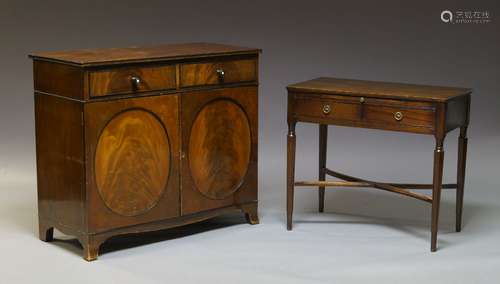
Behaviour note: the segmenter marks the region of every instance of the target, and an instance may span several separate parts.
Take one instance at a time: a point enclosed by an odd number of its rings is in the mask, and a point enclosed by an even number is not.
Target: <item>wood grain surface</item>
[[[287,149],[287,229],[291,230],[293,226],[294,186],[319,186],[319,212],[324,210],[324,186],[371,187],[415,198],[432,204],[431,219],[431,252],[437,251],[437,241],[441,192],[442,188],[456,188],[456,231],[461,230],[467,137],[466,133],[469,120],[470,98],[471,89],[420,85],[332,78],[319,78],[288,86],[288,109],[287,120],[288,124]],[[433,178],[433,184],[383,183],[362,179],[330,170],[326,166],[327,129],[325,124],[407,132],[433,135],[435,139]],[[319,181],[295,182],[295,164],[296,140],[295,125],[299,122],[319,123]],[[443,143],[446,133],[456,128],[460,128],[457,170],[457,184],[442,184],[444,155]],[[407,189],[428,189],[432,187],[432,197],[414,192]],[[338,178],[345,181],[325,181],[325,174]]]
[[[365,121],[372,122],[376,124],[390,124],[401,127],[401,129],[405,129],[406,126],[413,127],[421,127],[430,129],[434,129],[435,119],[435,112],[432,110],[416,109],[401,107],[374,105],[367,104],[363,113],[363,118]],[[398,121],[395,117],[396,113],[400,113],[401,117]]]
[[[312,80],[290,85],[286,88],[290,91],[297,92],[341,94],[356,96],[376,97],[426,101],[437,101],[442,102],[455,97],[472,93],[472,90],[467,88],[448,87],[398,83],[361,80],[321,77]]]
[[[342,120],[353,121],[360,120],[361,116],[361,105],[358,100],[341,100],[330,98],[320,98],[304,97],[302,98],[297,98],[294,102],[294,108],[295,114],[299,116],[318,117],[327,119]],[[331,109],[329,113],[324,113],[323,108],[327,106]]]
[[[74,235],[82,245],[84,259],[89,261],[97,259],[100,246],[106,239],[118,235],[157,230],[196,222],[235,210],[243,212],[250,224],[257,224],[258,152],[258,49],[208,43],[191,43],[141,47],[45,52],[33,54],[34,68],[38,188],[39,234],[41,240],[52,241],[54,228],[66,235]],[[195,78],[194,84],[184,88],[181,84],[181,78]],[[181,66],[188,67],[181,76]]]
[[[205,105],[196,117],[191,129],[188,152],[190,170],[196,187],[201,193],[210,198],[215,199],[223,199],[236,191],[246,173],[250,159],[251,145],[251,136],[249,122],[244,112],[237,104],[230,100],[226,99],[219,99]]]
[[[248,59],[244,60],[240,60],[222,61],[202,63],[184,64],[180,65],[180,81],[181,87],[186,87],[206,85],[212,85],[222,83],[249,82],[257,80],[257,63],[255,59]],[[223,71],[224,75],[222,79],[218,76],[217,70]]]
[[[84,146],[84,133],[81,127],[81,113],[83,106],[77,102],[54,96],[35,94],[35,116],[37,159],[38,212],[41,225],[45,220],[55,220],[65,227],[80,231],[84,223],[83,213],[81,209],[85,200],[84,186],[85,182],[83,172],[85,167]],[[45,235],[44,231],[41,236]]]
[[[175,65],[162,65],[164,66],[144,67],[127,67],[115,68],[91,72],[89,76],[90,84],[90,92],[92,97],[138,92],[153,91],[160,90],[175,89],[176,85],[176,70]],[[136,77],[140,80],[140,84],[134,85],[132,81],[132,77]]]
[[[118,214],[126,216],[134,216],[145,212],[155,205],[160,198],[166,186],[170,164],[170,147],[167,135],[161,123],[157,118],[147,111],[135,109],[123,112],[113,118],[102,131],[98,142],[95,159],[95,173],[98,190],[104,202],[110,209]]]
[[[84,75],[84,71],[80,68],[75,67],[58,63],[42,61],[33,61],[33,67],[34,89],[37,91],[80,100],[85,99]]]
[[[117,64],[135,62],[149,62],[176,59],[201,58],[205,57],[242,54],[257,54],[261,51],[259,49],[212,43],[181,43],[179,44],[169,44],[153,46],[136,47],[85,49],[65,51],[55,51],[39,52],[31,54],[30,57],[41,60],[59,61],[71,64],[85,66],[89,66],[109,64]]]

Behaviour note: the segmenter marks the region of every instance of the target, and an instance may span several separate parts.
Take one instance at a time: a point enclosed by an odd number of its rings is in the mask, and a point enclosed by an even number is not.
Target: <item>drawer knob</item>
[[[331,111],[331,106],[327,104],[324,105],[322,110],[325,115],[329,114]]]
[[[218,78],[220,82],[223,82],[224,80],[225,73],[223,69],[218,69],[216,70]]]
[[[401,121],[403,119],[403,115],[402,112],[398,111],[399,112],[395,112],[394,115],[394,119],[397,121]]]
[[[131,78],[131,82],[134,89],[137,89],[141,82],[141,79],[140,78],[136,76],[132,76]]]
[[[365,98],[364,97],[360,97],[359,100],[360,103],[364,103],[365,102]]]

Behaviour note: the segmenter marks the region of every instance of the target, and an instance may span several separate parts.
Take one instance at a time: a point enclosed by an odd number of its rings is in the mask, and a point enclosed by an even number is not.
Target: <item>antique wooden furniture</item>
[[[456,232],[461,231],[461,226],[467,144],[467,129],[469,121],[470,89],[354,80],[329,78],[318,78],[312,80],[288,86],[287,187],[287,229],[292,230],[292,217],[294,197],[294,186],[319,186],[319,211],[323,213],[325,187],[371,187],[412,197],[432,204],[431,241],[431,252],[436,249],[441,188],[456,188]],[[433,184],[409,184],[377,182],[351,176],[326,168],[327,138],[327,125],[335,125],[397,131],[433,135],[436,141],[434,153]],[[295,147],[296,143],[295,126],[297,122],[319,123],[319,181],[294,181],[295,167]],[[458,155],[457,184],[442,184],[443,158],[443,142],[447,133],[456,128],[460,128]],[[408,190],[409,189],[432,189],[432,197]],[[326,174],[344,181],[325,181]]]
[[[39,224],[40,238],[45,241],[52,240],[54,227],[66,234],[75,235],[83,246],[85,260],[96,260],[100,244],[111,236],[162,229],[204,220],[229,211],[240,210],[244,212],[249,223],[257,225],[258,57],[260,50],[218,44],[196,43],[167,45],[142,48],[120,48],[37,53],[30,56],[34,59],[34,74]]]

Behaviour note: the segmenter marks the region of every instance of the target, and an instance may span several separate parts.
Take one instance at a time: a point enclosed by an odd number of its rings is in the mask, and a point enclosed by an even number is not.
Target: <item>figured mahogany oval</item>
[[[191,175],[198,191],[207,197],[213,199],[223,199],[234,193],[239,187],[246,173],[250,159],[251,147],[251,137],[249,121],[244,111],[233,101],[226,99],[219,99],[209,103],[200,110],[195,119],[191,129],[188,152]]]
[[[167,134],[161,122],[152,114],[144,110],[132,109],[121,113],[114,117],[106,126],[101,133],[98,142],[95,155],[95,175],[98,191],[106,206],[115,213],[126,216],[135,216],[147,211],[156,205],[162,195],[167,183],[170,167],[170,146]]]

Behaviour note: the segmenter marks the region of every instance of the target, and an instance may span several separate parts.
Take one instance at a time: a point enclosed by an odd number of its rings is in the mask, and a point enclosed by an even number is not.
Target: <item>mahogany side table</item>
[[[288,100],[287,171],[287,229],[291,230],[295,186],[319,186],[319,211],[323,213],[325,187],[370,187],[400,194],[430,203],[432,207],[431,234],[431,251],[436,251],[441,188],[456,188],[456,231],[460,232],[461,226],[467,146],[467,129],[469,121],[470,97],[472,90],[465,88],[443,87],[395,83],[329,78],[324,77],[287,86]],[[326,168],[327,138],[327,125],[335,125],[397,131],[433,135],[435,139],[433,174],[433,184],[387,183],[368,180],[347,175],[330,169]],[[295,161],[296,141],[295,126],[297,122],[319,123],[319,181],[295,181]],[[447,133],[457,128],[460,129],[458,153],[457,184],[442,184],[443,160],[444,155],[443,142]],[[432,189],[432,197],[411,190]],[[343,181],[325,181],[326,175],[338,178]]]

